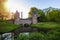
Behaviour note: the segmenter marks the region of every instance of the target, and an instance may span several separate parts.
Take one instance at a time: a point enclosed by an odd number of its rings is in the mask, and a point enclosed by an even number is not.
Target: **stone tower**
[[[16,19],[20,17],[18,16],[20,16],[18,11],[16,11],[15,14],[14,18]]]
[[[18,11],[15,12],[15,18],[14,16],[15,21],[15,24],[19,24],[20,17],[18,16],[20,16]]]
[[[35,10],[32,14],[32,23],[35,24],[37,23],[37,14]]]

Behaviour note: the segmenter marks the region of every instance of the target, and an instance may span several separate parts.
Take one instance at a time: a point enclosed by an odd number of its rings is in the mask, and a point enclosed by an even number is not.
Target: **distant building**
[[[14,21],[14,24],[23,24],[24,25],[24,24],[36,24],[37,23],[37,15],[36,12],[33,12],[32,18],[22,19],[22,16],[23,16],[22,13],[21,14],[17,11],[15,13],[13,22]],[[21,16],[20,16],[21,15]],[[21,17],[21,18],[20,18]]]

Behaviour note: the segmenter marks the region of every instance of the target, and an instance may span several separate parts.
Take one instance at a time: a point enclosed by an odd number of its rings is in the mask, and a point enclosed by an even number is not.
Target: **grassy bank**
[[[60,28],[60,23],[52,22],[39,22],[41,23],[33,24],[30,26],[33,28],[39,28],[42,29],[40,28],[51,29],[55,29]]]
[[[14,25],[16,24],[8,23],[7,21],[4,21],[0,22],[0,33],[8,32],[13,30],[21,26],[19,25]]]

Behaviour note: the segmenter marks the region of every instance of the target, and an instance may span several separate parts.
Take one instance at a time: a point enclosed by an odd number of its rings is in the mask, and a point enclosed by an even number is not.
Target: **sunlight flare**
[[[30,9],[30,6],[26,4],[28,3],[26,3],[22,2],[24,1],[18,0],[13,1],[15,0],[8,0],[6,4],[5,5],[7,9],[11,12],[14,12],[15,14],[16,10],[20,12],[19,13],[23,12],[23,18],[27,18],[28,17],[28,13]],[[20,2],[17,2],[18,1]]]

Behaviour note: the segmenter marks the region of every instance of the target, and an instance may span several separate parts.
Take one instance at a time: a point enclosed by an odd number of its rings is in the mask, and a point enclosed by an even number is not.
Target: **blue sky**
[[[32,7],[36,7],[41,9],[46,8],[50,6],[56,8],[60,8],[60,0],[17,0],[14,2],[18,3],[19,3],[21,2],[19,1],[24,2],[25,6],[27,4]],[[16,1],[17,1],[18,2],[16,2]]]
[[[39,9],[44,9],[49,7],[60,8],[60,0],[8,0],[7,4],[6,5],[8,9],[12,12],[15,12],[17,9],[20,13],[22,10],[23,14],[24,17],[22,18],[27,18],[29,16],[27,16],[29,11],[31,7],[35,7]]]

